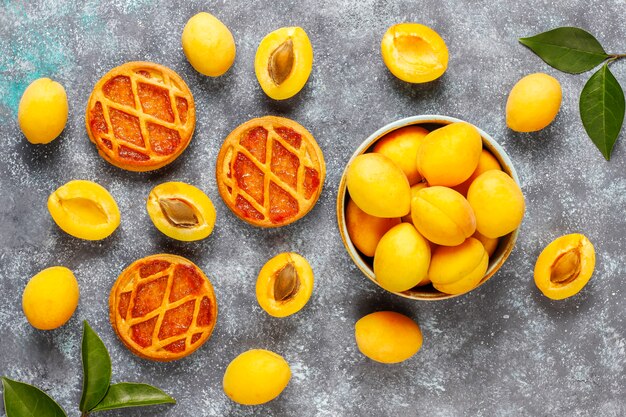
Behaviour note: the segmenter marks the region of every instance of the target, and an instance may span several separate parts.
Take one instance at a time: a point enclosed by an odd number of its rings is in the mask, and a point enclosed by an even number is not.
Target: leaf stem
[[[626,58],[626,54],[611,54],[609,58],[606,62],[608,63],[606,64],[610,64],[616,61],[621,59]]]
[[[87,412],[85,412],[81,414],[81,417],[86,417],[90,414]]]

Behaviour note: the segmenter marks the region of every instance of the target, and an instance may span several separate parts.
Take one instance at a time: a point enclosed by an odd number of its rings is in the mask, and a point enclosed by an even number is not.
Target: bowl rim
[[[341,176],[338,189],[336,206],[338,226],[343,243],[349,255],[354,263],[368,279],[382,288],[375,278],[373,270],[365,261],[350,239],[345,218],[345,212],[347,192],[346,175],[348,167],[356,157],[364,153],[372,147],[374,143],[390,132],[411,125],[434,124],[446,125],[457,122],[464,122],[469,123],[476,128],[481,136],[483,144],[498,160],[502,167],[503,171],[511,176],[517,185],[521,187],[518,175],[509,156],[499,143],[486,132],[477,126],[464,120],[449,116],[430,114],[406,117],[389,123],[380,128],[373,133],[359,145],[346,164]],[[417,287],[401,292],[386,291],[402,297],[415,300],[434,301],[449,299],[465,294],[482,285],[488,280],[499,270],[511,253],[519,235],[521,225],[512,232],[500,238],[496,253],[500,252],[497,256],[489,260],[488,270],[477,286],[466,292],[458,294],[445,294],[436,290],[432,291],[418,290],[422,287]]]

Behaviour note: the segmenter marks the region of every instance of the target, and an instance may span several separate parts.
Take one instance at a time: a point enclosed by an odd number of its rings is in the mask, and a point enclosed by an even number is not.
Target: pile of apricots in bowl
[[[341,182],[338,198],[338,217],[344,243],[354,261],[365,274],[384,289],[410,298],[425,299],[442,299],[468,292],[488,279],[501,266],[512,250],[525,210],[525,201],[510,160],[496,142],[471,124],[442,116],[419,116],[395,122],[383,128],[363,143],[348,164]]]

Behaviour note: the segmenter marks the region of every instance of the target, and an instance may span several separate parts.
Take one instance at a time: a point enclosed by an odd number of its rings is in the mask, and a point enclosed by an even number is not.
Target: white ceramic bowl
[[[411,125],[419,125],[430,131],[442,126],[462,120],[451,117],[438,115],[420,115],[402,119],[391,123],[376,131],[363,142],[354,153],[346,166],[340,181],[337,200],[337,216],[340,233],[345,246],[350,256],[358,268],[372,281],[378,285],[373,271],[372,258],[365,256],[355,247],[350,238],[345,219],[345,212],[349,196],[346,185],[346,172],[347,168],[357,155],[369,152],[376,142],[385,135],[400,128]],[[520,228],[501,238],[494,254],[490,257],[488,269],[485,275],[478,285],[480,286],[495,274],[509,256],[515,244]],[[504,172],[510,175],[519,186],[519,180],[511,161],[501,146],[487,133],[477,127],[483,142],[483,147],[491,152],[499,162]],[[457,296],[440,292],[430,285],[419,287],[415,287],[406,291],[393,293],[403,297],[420,300],[439,300],[451,298]]]

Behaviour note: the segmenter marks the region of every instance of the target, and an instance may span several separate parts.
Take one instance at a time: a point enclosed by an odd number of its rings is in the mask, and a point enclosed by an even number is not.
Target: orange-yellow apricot
[[[49,196],[47,205],[51,216],[57,225],[65,232],[75,237],[87,240],[101,240],[112,234],[120,224],[120,214],[118,206],[112,196],[105,188],[94,182],[83,180],[73,180],[60,187]]]
[[[258,276],[256,286],[256,296],[260,306],[270,315],[274,317],[284,317],[294,314],[303,308],[311,297],[314,283],[314,273],[307,260],[299,254],[292,252],[278,254],[269,260],[262,268]]]
[[[373,257],[379,241],[386,232],[394,226],[400,223],[400,218],[381,218],[372,216],[366,213],[362,210],[350,199],[346,208],[346,225],[350,239],[356,248],[366,256]]]
[[[447,68],[449,56],[447,46],[439,34],[432,29],[424,25],[415,23],[402,23],[391,26],[384,35],[381,44],[381,51],[384,63],[393,75],[406,82],[415,83],[423,83],[435,80],[443,75]]]
[[[535,283],[545,296],[555,300],[565,299],[576,294],[587,284],[593,273],[595,266],[595,251],[593,246],[586,236],[579,234],[568,234],[560,237],[551,242],[540,254],[535,265],[534,276]]]
[[[224,25],[217,17],[205,12],[200,12],[189,19],[183,30],[181,41],[184,53],[188,60],[195,70],[204,75],[214,77],[220,76],[227,72],[234,62],[236,54],[236,45],[232,34],[226,25]]]
[[[19,103],[18,112],[18,123],[24,135],[29,142],[35,144],[47,144],[59,136],[65,127],[68,116],[68,102],[66,92],[62,85],[48,78],[41,78],[32,82],[26,89],[23,94]]]
[[[459,245],[474,233],[476,229],[476,220],[472,209],[466,199],[459,193],[449,188],[440,186],[421,188],[416,194],[412,201],[411,214],[413,223],[419,232],[428,240],[439,245],[454,246]]]
[[[363,355],[375,361],[388,364],[401,362],[408,359],[418,352],[422,345],[423,339],[421,331],[417,323],[405,315],[390,311],[380,311],[363,316],[355,325],[355,337],[358,348]]]
[[[458,185],[468,179],[477,167],[482,149],[482,139],[476,128],[468,123],[462,122],[457,122],[442,127],[431,132],[423,139],[417,155],[417,168],[431,187],[437,185],[451,187]]]
[[[425,182],[419,182],[411,187],[411,201],[414,201],[413,200],[417,194],[418,191],[424,188],[428,188],[428,184]],[[408,212],[410,213],[402,217],[402,222],[407,222],[413,224],[413,222],[411,212]]]
[[[425,129],[419,126],[406,126],[387,134],[376,142],[373,151],[384,155],[388,157],[398,165],[406,175],[410,185],[418,183],[422,178],[417,168],[416,162],[417,154],[419,148],[422,140],[429,132]]]
[[[351,198],[361,210],[373,216],[385,218],[396,218],[401,217],[409,213],[411,206],[411,195],[410,186],[406,176],[400,168],[390,158],[378,153],[367,153],[358,156],[348,165],[346,176],[346,184]]]
[[[469,291],[477,286],[486,273],[488,265],[488,256],[481,242],[474,238],[470,237],[461,244],[457,246],[440,246],[434,251],[428,273],[428,275],[435,289],[447,294],[460,294]]]
[[[513,130],[519,132],[532,132],[540,130],[548,126],[555,118],[560,108],[562,96],[561,86],[558,80],[544,73],[534,73],[526,76],[519,80],[512,89],[507,100],[506,109],[506,118],[507,126]]]
[[[424,280],[427,275],[431,255],[429,243],[417,231],[414,226],[408,223],[401,223],[391,229],[383,236],[378,245],[374,257],[373,268],[376,280],[384,289],[393,292],[401,292],[409,289],[417,285]]]
[[[262,349],[252,349],[241,354],[231,361],[226,369],[223,379],[223,388],[226,395],[235,402],[245,405],[257,405],[266,403],[278,397],[287,386],[291,377],[291,371],[289,365],[283,357],[273,352]]]
[[[483,235],[480,232],[476,231],[472,237],[480,241],[485,249],[489,257],[491,257],[497,248],[499,242],[499,238],[490,238]]]
[[[25,316],[32,326],[41,330],[51,330],[60,327],[69,320],[78,306],[79,296],[79,288],[78,283],[72,271],[65,267],[59,266],[54,266],[41,271],[30,279],[23,292],[22,305]]]
[[[507,174],[498,170],[490,170],[478,176],[472,183],[468,191],[467,200],[472,208],[476,217],[477,230],[486,237],[497,238],[505,235],[513,231],[520,226],[525,212],[525,202],[523,194],[516,182]]]
[[[199,189],[191,185],[181,182],[167,182],[154,187],[149,194],[146,207],[151,220],[157,229],[171,238],[183,241],[192,241],[204,239],[210,235],[214,227],[216,218],[216,211],[209,197]]]
[[[502,170],[500,164],[493,154],[484,148],[481,153],[477,167],[472,174],[467,180],[452,188],[454,189],[466,197],[469,188],[472,182],[481,174],[487,171],[492,170]]]
[[[312,70],[313,58],[313,51],[311,43],[305,31],[299,27],[284,27],[269,33],[260,43],[257,50],[255,60],[255,72],[259,83],[264,92],[271,98],[277,100],[287,99],[295,95],[304,87]]]

